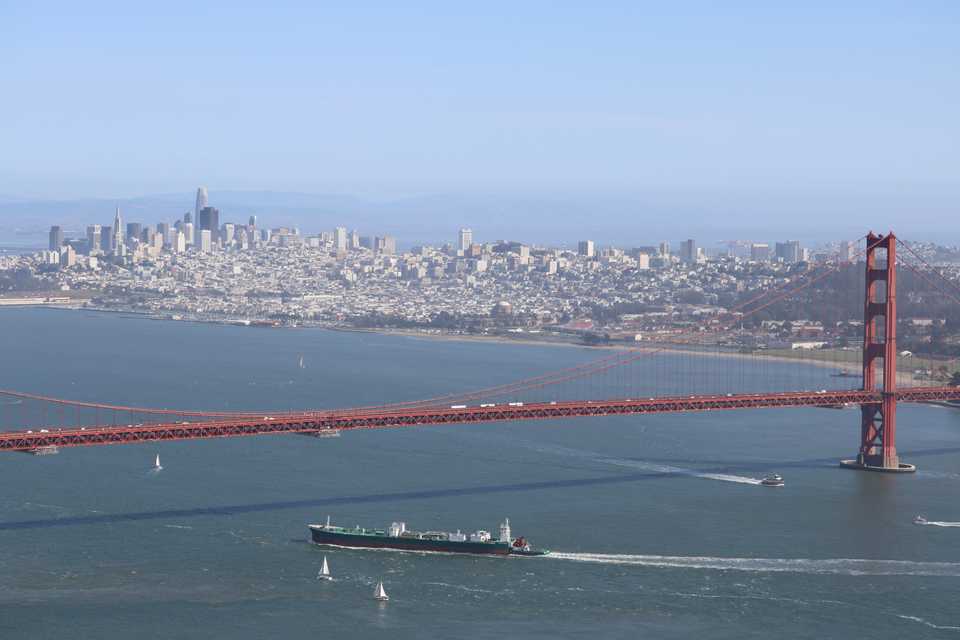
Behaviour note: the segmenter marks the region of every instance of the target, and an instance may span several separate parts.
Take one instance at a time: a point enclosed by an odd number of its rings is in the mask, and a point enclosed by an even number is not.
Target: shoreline
[[[627,343],[585,344],[571,336],[567,339],[551,334],[535,334],[549,336],[542,339],[534,338],[525,332],[514,337],[507,335],[477,335],[448,333],[438,330],[425,330],[390,328],[356,327],[315,322],[301,322],[291,325],[265,320],[257,320],[214,318],[201,318],[176,314],[162,314],[124,309],[115,309],[90,306],[85,302],[78,304],[40,304],[8,305],[5,309],[53,309],[63,311],[83,311],[108,314],[148,320],[242,327],[256,329],[318,329],[329,331],[403,337],[415,339],[473,343],[483,343],[528,346],[574,348],[601,351],[620,351],[634,353],[647,351],[677,355],[685,354],[708,358],[724,357],[740,360],[754,358],[783,363],[799,363],[820,368],[831,368],[845,373],[858,372],[862,366],[858,361],[831,361],[826,359],[765,355],[762,350],[750,353],[678,349],[677,345],[653,342]],[[900,371],[898,375],[898,383],[909,384],[924,380],[916,378],[912,371]]]

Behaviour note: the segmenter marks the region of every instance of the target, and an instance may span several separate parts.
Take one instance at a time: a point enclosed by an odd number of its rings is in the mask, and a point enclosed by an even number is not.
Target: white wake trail
[[[960,527],[960,522],[936,521],[927,521],[919,524],[923,526],[951,527]]]
[[[643,566],[650,567],[741,571],[750,572],[781,572],[810,574],[859,575],[874,575],[937,576],[960,577],[960,563],[837,558],[833,559],[755,558],[606,554],[551,552],[547,558],[571,561],[604,564]]]
[[[595,461],[613,465],[650,471],[680,475],[727,482],[756,485],[762,484],[760,479],[729,474],[705,473],[691,469],[646,463],[638,461],[615,458],[594,458]]]

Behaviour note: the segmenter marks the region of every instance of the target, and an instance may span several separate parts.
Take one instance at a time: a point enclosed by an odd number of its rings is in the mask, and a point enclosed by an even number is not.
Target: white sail
[[[376,588],[374,596],[377,600],[385,601],[389,599],[389,597],[386,593],[382,582],[378,582],[377,588]]]
[[[156,456],[154,468],[158,470],[163,468],[162,467],[160,462],[160,458],[158,453]]]
[[[324,556],[323,559],[322,566],[318,574],[317,578],[323,580],[332,580],[326,556]]]

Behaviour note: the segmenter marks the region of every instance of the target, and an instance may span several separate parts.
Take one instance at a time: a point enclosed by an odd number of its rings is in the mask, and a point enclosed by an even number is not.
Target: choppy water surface
[[[909,478],[842,471],[835,461],[855,451],[858,415],[853,411],[793,409],[373,431],[324,440],[293,436],[80,449],[44,457],[3,453],[0,463],[0,637],[191,638],[256,638],[319,634],[364,638],[733,637],[959,637],[960,622],[960,412],[936,407],[902,407],[899,418],[901,452],[921,470]],[[153,406],[275,409],[362,404],[430,396],[535,374],[597,356],[586,349],[437,341],[308,330],[279,331],[154,321],[48,310],[0,311],[0,387]],[[337,523],[381,526],[400,519],[417,528],[493,528],[508,515],[515,531],[556,552],[549,558],[492,558],[318,549],[306,543],[306,524],[329,516]],[[314,578],[325,553],[337,580],[327,584]],[[774,489],[757,484],[770,471],[785,475],[787,486]],[[370,598],[376,581],[383,580],[392,600],[383,606]],[[917,513],[927,516],[927,527],[910,523]],[[158,452],[165,468],[150,471]]]

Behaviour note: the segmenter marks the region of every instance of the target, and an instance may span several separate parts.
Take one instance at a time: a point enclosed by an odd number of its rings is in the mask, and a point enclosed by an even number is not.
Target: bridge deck
[[[193,422],[170,422],[150,424],[59,429],[47,426],[25,431],[0,432],[0,451],[27,451],[42,447],[64,447],[109,445],[152,441],[181,440],[288,433],[312,433],[333,430],[344,430],[581,417],[688,412],[758,408],[825,407],[853,404],[873,404],[882,402],[882,393],[857,390],[813,391],[767,394],[745,394],[688,396],[617,400],[498,404],[493,406],[441,407],[413,408],[375,411],[368,410],[273,414],[261,417]],[[898,390],[897,402],[918,402],[960,400],[960,387],[925,387]]]

